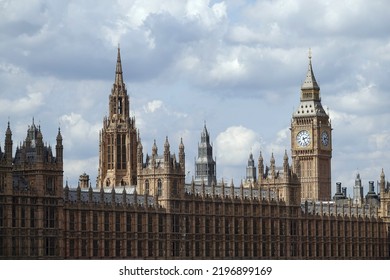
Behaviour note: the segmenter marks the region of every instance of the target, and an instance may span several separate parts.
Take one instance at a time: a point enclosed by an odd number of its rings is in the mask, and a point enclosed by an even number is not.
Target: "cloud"
[[[299,105],[300,87],[306,74],[308,49],[312,48],[314,73],[321,87],[321,96],[324,107],[329,107],[333,130],[333,179],[353,177],[357,166],[368,173],[363,177],[378,176],[381,167],[388,168],[388,115],[390,85],[388,81],[390,62],[390,44],[387,28],[390,24],[388,15],[389,3],[382,1],[327,2],[278,0],[274,1],[172,1],[116,1],[95,3],[75,1],[57,2],[42,0],[25,1],[0,1],[0,80],[0,114],[6,126],[6,118],[10,118],[15,143],[24,139],[27,126],[33,117],[41,122],[45,139],[55,139],[59,120],[65,144],[65,157],[83,169],[83,159],[91,165],[98,152],[98,132],[108,108],[108,98],[114,77],[117,47],[120,42],[124,77],[131,100],[131,114],[136,117],[145,150],[150,150],[155,138],[161,148],[167,135],[174,146],[183,134],[189,168],[193,168],[191,160],[196,156],[200,130],[205,119],[212,135],[218,135],[216,150],[218,174],[227,178],[240,177],[245,173],[246,160],[251,149],[261,149],[266,153],[274,152],[277,159],[290,149],[288,128],[293,108]]]
[[[23,115],[28,114],[34,111],[42,105],[44,104],[44,96],[42,92],[30,92],[32,93],[27,93],[27,95],[20,98],[12,100],[13,99],[0,98],[0,115],[4,115],[3,116],[12,114],[13,115],[21,114]]]
[[[247,160],[249,155],[252,151],[260,149],[260,139],[259,135],[250,129],[242,126],[231,126],[233,127],[228,127],[225,131],[220,133],[216,138],[215,147],[216,151],[216,155],[218,158],[218,164],[227,165],[241,165]]]
[[[147,103],[145,107],[144,105],[144,111],[147,113],[152,113],[159,109],[163,106],[163,102],[160,100],[154,100],[152,101]]]
[[[64,155],[66,154],[68,158],[74,159],[78,157],[89,157],[98,154],[98,149],[99,133],[98,133],[101,128],[101,122],[93,124],[84,119],[82,115],[72,112],[69,114],[61,115],[60,119],[62,135],[63,135]]]
[[[96,186],[96,181],[98,166],[98,160],[99,160],[98,156],[94,156],[89,158],[84,156],[82,159],[76,159],[64,158],[64,181],[68,182],[69,187],[76,187],[78,183],[79,176],[84,173],[84,172],[90,176],[90,182],[93,188]]]

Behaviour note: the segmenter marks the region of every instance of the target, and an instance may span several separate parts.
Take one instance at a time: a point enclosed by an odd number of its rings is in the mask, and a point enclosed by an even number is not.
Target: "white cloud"
[[[76,187],[78,183],[78,179],[80,175],[84,173],[84,172],[90,176],[90,182],[93,188],[96,186],[96,179],[98,167],[98,156],[94,156],[89,158],[75,159],[64,158],[64,181],[68,181],[69,187]]]
[[[287,151],[289,150],[290,142],[290,128],[288,127],[277,132],[276,139],[266,146],[266,149],[269,154],[273,153],[276,159],[277,156],[281,156],[280,160],[284,154],[287,149]]]
[[[218,163],[224,165],[241,165],[247,160],[250,153],[256,151],[260,149],[260,138],[258,134],[252,130],[242,126],[233,126],[228,128],[223,132],[220,133],[216,138],[215,147],[216,151],[216,155],[218,159]]]
[[[101,128],[101,122],[93,124],[88,122],[83,116],[77,113],[72,112],[69,114],[65,114],[60,117],[60,124],[63,137],[64,149],[65,150],[64,154],[67,153],[70,158],[78,157],[81,155],[85,156],[91,153],[96,155],[98,152],[98,133]]]
[[[20,114],[23,115],[28,114],[34,112],[38,108],[44,103],[44,96],[42,92],[30,92],[32,93],[27,93],[27,95],[15,100],[3,98],[0,98],[0,115]]]
[[[157,110],[163,107],[163,102],[160,100],[154,100],[152,101],[147,103],[144,107],[144,111],[147,113],[153,113]]]

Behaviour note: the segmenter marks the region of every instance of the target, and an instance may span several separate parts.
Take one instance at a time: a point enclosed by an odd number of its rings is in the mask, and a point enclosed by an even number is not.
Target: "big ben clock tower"
[[[331,134],[332,130],[330,120],[328,115],[322,107],[320,95],[320,88],[317,83],[312,68],[311,55],[309,52],[309,64],[307,74],[304,82],[301,87],[300,103],[298,108],[293,114],[291,125],[291,139],[292,157],[296,165],[301,184],[301,201],[311,200],[314,201],[329,201],[331,198],[331,168],[332,146],[332,139]]]

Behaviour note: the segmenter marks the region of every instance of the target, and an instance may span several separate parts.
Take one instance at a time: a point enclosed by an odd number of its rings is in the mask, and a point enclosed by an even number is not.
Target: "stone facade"
[[[28,129],[26,140],[16,148],[15,156],[12,155],[12,133],[9,123],[5,133],[4,152],[0,150],[0,258],[5,259],[390,259],[390,189],[383,170],[379,179],[380,193],[376,194],[373,187],[363,198],[360,174],[356,179],[353,199],[347,198],[340,183],[332,200],[330,191],[332,143],[329,115],[323,110],[310,59],[307,77],[301,88],[300,108],[293,114],[291,126],[291,142],[292,158],[290,163],[286,151],[281,167],[277,166],[273,154],[267,166],[260,152],[258,159],[257,173],[253,154],[249,157],[245,180],[238,186],[224,182],[216,182],[216,166],[206,126],[202,132],[198,158],[195,163],[198,176],[189,183],[185,183],[185,149],[182,139],[178,148],[178,157],[172,151],[167,137],[160,155],[155,142],[151,154],[144,156],[141,138],[135,127],[135,119],[129,117],[130,102],[123,79],[120,53],[118,48],[115,80],[109,99],[109,116],[104,118],[99,147],[99,167],[96,187],[92,187],[87,174],[81,174],[77,188],[63,187],[63,153],[62,136],[59,129],[54,155],[50,146],[43,145],[42,130],[33,123]]]

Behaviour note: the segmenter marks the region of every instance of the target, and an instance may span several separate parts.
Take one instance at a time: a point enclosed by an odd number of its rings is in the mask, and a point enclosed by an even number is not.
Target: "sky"
[[[321,90],[322,105],[329,113],[333,128],[332,191],[334,195],[336,182],[341,182],[351,195],[357,172],[361,175],[365,194],[368,190],[368,181],[378,181],[382,167],[386,175],[390,177],[390,100],[389,96],[390,58],[390,2],[377,0],[322,1],[302,0],[188,0],[96,1],[0,0],[0,142],[3,150],[6,127],[9,120],[13,136],[14,149],[23,142],[32,119],[41,126],[44,141],[54,148],[57,131],[60,126],[64,145],[64,178],[72,186],[77,186],[78,176],[84,172],[90,175],[92,186],[96,184],[98,164],[98,137],[104,116],[108,114],[108,99],[114,80],[117,49],[120,44],[124,78],[130,98],[131,116],[135,117],[145,153],[150,154],[154,139],[161,153],[167,135],[172,152],[178,154],[178,146],[182,137],[186,152],[187,182],[193,176],[197,146],[205,122],[209,131],[217,164],[217,179],[238,184],[244,179],[248,155],[253,152],[256,163],[261,149],[265,162],[269,162],[273,152],[277,165],[282,165],[285,149],[291,157],[289,126],[294,109],[299,105],[300,87],[306,75],[309,49],[311,49],[313,69]]]

